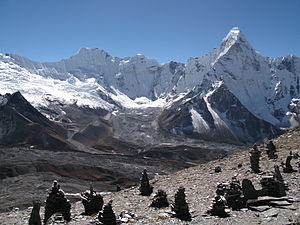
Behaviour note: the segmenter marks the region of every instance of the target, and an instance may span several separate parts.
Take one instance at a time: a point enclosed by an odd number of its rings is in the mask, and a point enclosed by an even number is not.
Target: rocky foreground
[[[149,197],[139,195],[139,190],[137,186],[117,192],[104,194],[104,202],[106,203],[113,199],[113,209],[116,215],[123,215],[121,219],[123,223],[136,224],[245,224],[300,224],[300,175],[299,164],[300,158],[297,159],[293,158],[291,164],[296,171],[292,173],[283,173],[280,166],[280,170],[284,180],[288,186],[287,199],[293,199],[289,204],[272,206],[267,206],[262,210],[256,211],[244,208],[239,211],[229,211],[229,217],[221,218],[207,215],[207,212],[215,195],[216,188],[218,183],[229,182],[234,175],[241,181],[246,178],[252,181],[256,189],[261,189],[260,182],[261,177],[274,170],[274,165],[280,165],[291,152],[300,154],[300,127],[273,140],[278,152],[278,159],[268,159],[263,143],[257,147],[262,151],[262,155],[260,163],[261,173],[256,174],[250,171],[249,155],[248,151],[237,153],[219,160],[212,161],[198,166],[189,168],[170,175],[161,176],[151,180],[154,190],[153,194]],[[163,189],[167,194],[170,202],[174,202],[174,194],[181,185],[186,189],[186,196],[192,217],[192,221],[186,222],[173,217],[170,208],[156,209],[148,206],[151,204],[154,195],[158,189]],[[80,214],[84,211],[83,205],[75,195],[66,194],[72,200],[73,200],[69,225],[78,225],[97,224],[97,216],[84,216]],[[0,224],[4,224],[8,225],[12,224],[21,225],[28,224],[31,208],[25,210],[14,209],[13,211],[0,214]],[[60,216],[51,217],[48,224],[63,224]],[[222,172],[215,173],[215,166],[221,166]],[[42,206],[41,211],[41,216],[43,219],[44,209]]]

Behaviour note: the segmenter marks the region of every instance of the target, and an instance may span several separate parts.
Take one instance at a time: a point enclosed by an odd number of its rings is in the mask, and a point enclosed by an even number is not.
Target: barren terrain
[[[260,166],[263,172],[259,174],[254,174],[250,170],[248,151],[241,152],[228,156],[224,158],[179,171],[173,174],[165,175],[160,174],[151,180],[155,193],[158,189],[162,189],[166,191],[171,202],[174,200],[174,195],[179,186],[183,186],[186,190],[186,194],[192,216],[192,222],[185,222],[173,217],[169,208],[157,210],[149,206],[153,197],[153,193],[150,197],[139,196],[138,185],[118,192],[106,193],[104,197],[105,201],[113,200],[113,208],[117,216],[123,211],[132,212],[135,216],[127,221],[131,224],[236,224],[299,224],[300,220],[300,202],[299,159],[292,159],[292,165],[297,172],[287,174],[282,172],[283,178],[288,185],[287,196],[293,198],[294,202],[290,206],[278,208],[271,207],[264,212],[252,211],[246,208],[239,211],[230,211],[230,217],[222,218],[208,216],[206,212],[209,208],[214,197],[217,184],[221,182],[229,182],[234,175],[240,181],[245,178],[250,179],[258,190],[260,188],[259,181],[262,176],[273,170],[274,165],[279,165],[284,160],[290,151],[300,154],[300,127],[283,135],[275,139],[274,142],[278,150],[278,159],[269,160],[265,152],[264,144],[258,146],[262,153]],[[30,208],[23,210],[16,209],[10,212],[0,214],[0,224],[26,224],[30,214]],[[81,203],[78,201],[72,204],[72,221],[67,224],[71,225],[80,224],[96,224],[96,216],[82,216],[83,208]],[[43,188],[50,187],[50,183],[44,183],[36,177],[36,181],[33,185],[42,185]],[[222,172],[218,173],[213,172],[216,166],[222,167]],[[69,187],[62,182],[61,186],[66,191]],[[57,224],[51,220],[49,224]],[[242,164],[242,167],[238,168],[238,164]],[[2,182],[1,187],[7,184]],[[8,199],[2,198],[1,202]],[[21,181],[15,180],[16,184]],[[40,212],[43,214],[43,207]]]

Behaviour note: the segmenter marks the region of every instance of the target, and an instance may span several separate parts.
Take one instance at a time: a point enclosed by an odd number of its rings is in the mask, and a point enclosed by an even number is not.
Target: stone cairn
[[[267,144],[267,148],[266,152],[268,156],[269,159],[277,159],[278,157],[278,155],[276,153],[276,148],[273,142],[271,141],[270,140]]]
[[[242,189],[243,195],[245,200],[252,199],[256,199],[259,195],[259,193],[255,188],[252,182],[250,181],[252,180],[247,179],[243,179],[242,184]]]
[[[280,182],[284,183],[284,181],[279,169],[279,167],[280,166],[276,165],[274,167],[274,178]]]
[[[158,190],[157,194],[155,195],[153,200],[150,206],[153,207],[157,208],[161,208],[168,207],[169,205],[169,203],[167,199],[167,195],[165,191],[161,190]]]
[[[285,164],[281,165],[283,166],[283,172],[286,173],[291,173],[295,172],[295,171],[291,165],[291,161],[293,157],[293,154],[292,156],[291,152],[289,156],[287,156]]]
[[[60,186],[56,180],[54,180],[53,184],[50,191],[49,192],[46,200],[45,211],[44,223],[46,224],[46,223],[51,216],[56,213],[62,213],[64,220],[69,221],[71,220],[71,215],[70,211],[71,209],[71,205],[68,200],[65,196],[64,192],[60,188]]]
[[[191,221],[191,215],[189,211],[189,207],[186,201],[185,190],[183,187],[180,187],[176,193],[175,196],[175,202],[173,206],[172,204],[172,211],[176,212],[175,213],[175,216],[180,219],[183,220],[187,221]]]
[[[83,193],[81,193],[81,197],[85,210],[84,215],[92,215],[97,213],[102,209],[103,205],[103,197],[99,194],[96,193],[93,189],[93,187],[91,183],[90,186],[90,190]]]
[[[99,212],[98,219],[103,225],[116,225],[117,223],[115,214],[112,208],[112,201],[111,199],[104,207],[103,212]]]
[[[254,173],[258,173],[260,172],[259,163],[261,153],[258,149],[257,145],[254,145],[252,150],[249,151],[250,155],[250,162],[251,168]]]
[[[286,196],[285,187],[283,183],[277,180],[272,176],[263,176],[260,182],[262,187],[261,194],[261,195],[265,196],[269,196],[278,197]]]
[[[139,191],[140,189],[140,194],[143,196],[149,196],[151,195],[153,191],[153,187],[150,185],[147,173],[147,171],[145,168],[142,174],[142,176],[140,180],[140,186]]]
[[[33,201],[33,207],[29,220],[29,225],[42,225],[41,219],[40,216],[40,203],[39,201],[35,201],[34,203]]]
[[[226,205],[226,201],[224,197],[225,196],[217,195],[216,196],[214,200],[210,210],[208,210],[208,213],[213,216],[224,217],[226,217],[230,215],[224,210],[228,207]]]
[[[244,200],[242,194],[242,188],[240,185],[239,181],[234,177],[233,177],[231,182],[227,188],[225,190],[225,196],[224,194],[227,204],[227,206],[233,210],[237,210],[241,209],[244,205]]]

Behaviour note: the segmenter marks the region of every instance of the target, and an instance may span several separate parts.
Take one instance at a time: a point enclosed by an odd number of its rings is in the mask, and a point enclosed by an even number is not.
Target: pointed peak
[[[229,32],[225,38],[224,38],[222,42],[230,42],[232,44],[238,41],[240,41],[240,40],[245,42],[246,40],[244,35],[238,27],[233,27]]]
[[[246,51],[251,50],[253,51],[253,49],[249,43],[246,39],[244,35],[238,27],[233,27],[229,32],[225,38],[223,40],[219,49],[219,55],[216,60],[217,60],[222,56],[226,54],[232,47],[233,46],[239,45],[239,49],[246,50]]]

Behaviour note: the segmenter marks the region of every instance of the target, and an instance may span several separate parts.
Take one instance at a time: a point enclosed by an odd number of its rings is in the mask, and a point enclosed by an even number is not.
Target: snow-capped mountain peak
[[[252,46],[250,44],[247,40],[245,36],[242,32],[238,27],[235,27],[231,29],[227,35],[222,41],[220,48],[220,52],[218,58],[219,58],[227,53],[233,46],[238,45],[239,47],[240,48],[244,50],[252,50]]]
[[[95,48],[81,48],[75,55],[57,62],[49,62],[45,63],[35,62],[25,57],[12,54],[0,54],[0,93],[19,91],[35,106],[41,105],[46,106],[48,101],[41,100],[41,98],[65,100],[66,103],[75,102],[80,106],[101,107],[110,111],[117,105],[126,108],[164,107],[172,105],[179,96],[185,96],[188,92],[204,96],[209,92],[219,88],[211,86],[221,81],[228,87],[232,99],[236,99],[248,114],[253,114],[257,119],[266,121],[275,126],[286,127],[290,125],[291,118],[296,121],[300,121],[297,104],[291,99],[300,99],[300,59],[294,56],[290,56],[278,58],[264,57],[257,53],[247,40],[239,28],[233,27],[218,47],[214,48],[210,53],[202,57],[190,58],[186,64],[175,62],[161,64],[154,59],[150,59],[141,54],[129,57],[121,58],[115,57],[103,50]],[[191,93],[188,98],[193,98]]]

